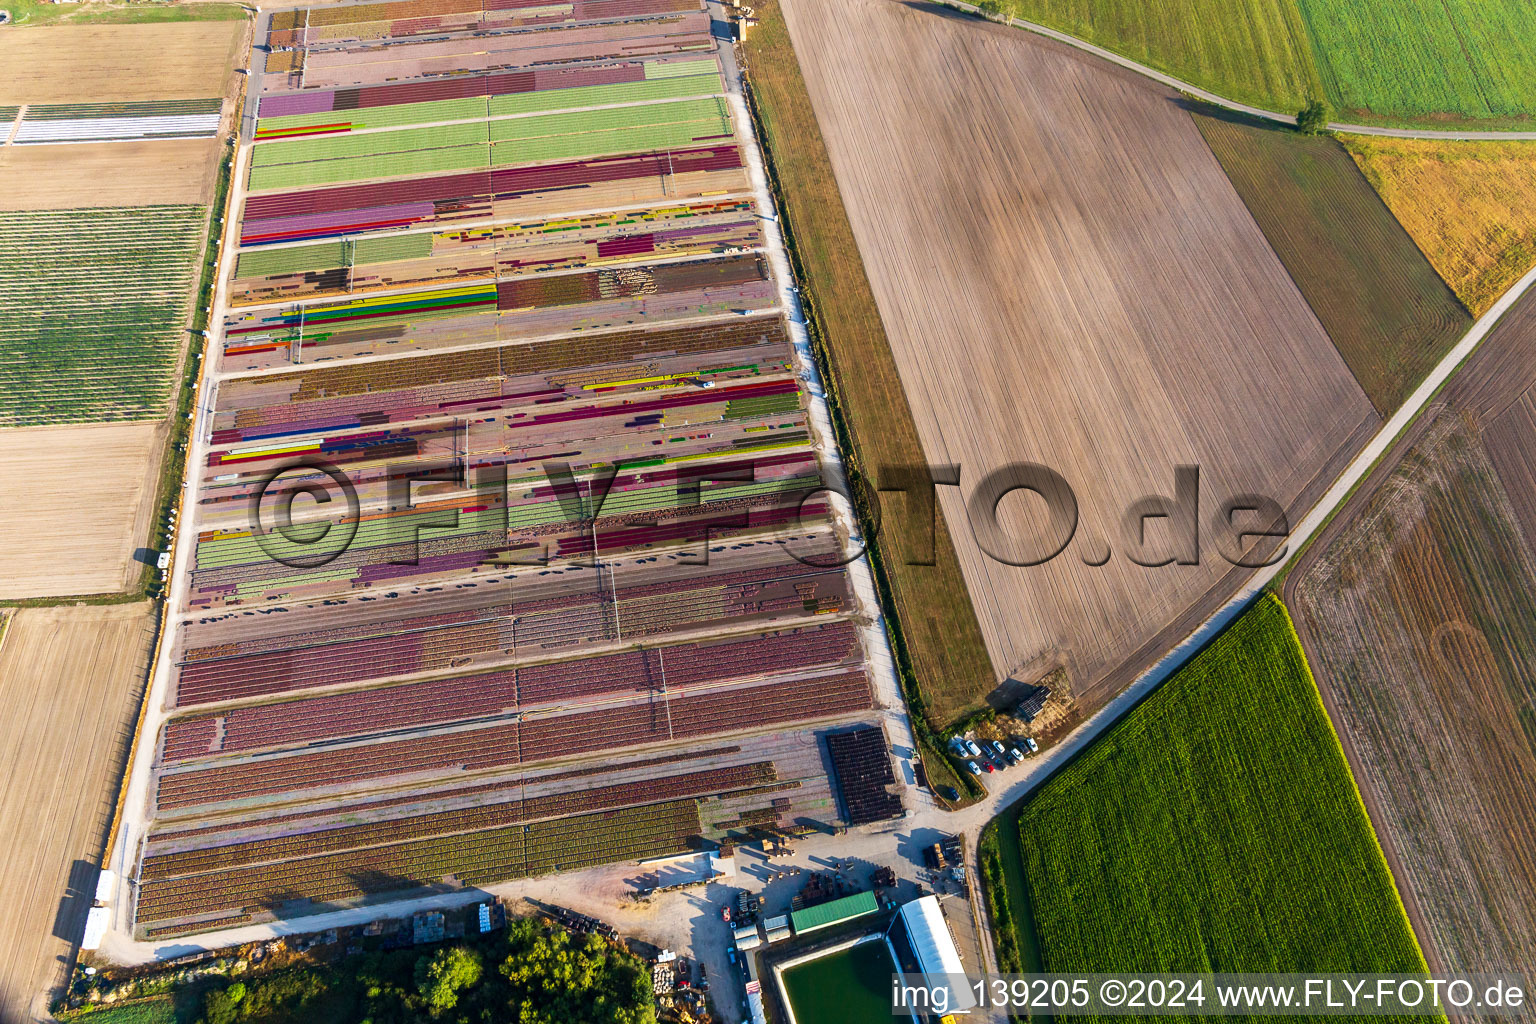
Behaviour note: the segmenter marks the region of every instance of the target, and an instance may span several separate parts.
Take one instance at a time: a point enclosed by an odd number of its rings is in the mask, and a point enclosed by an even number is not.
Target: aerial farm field
[[[1340,120],[1412,122],[1440,128],[1458,122],[1488,122],[1479,127],[1507,126],[1528,128],[1536,113],[1536,8],[1522,0],[1448,0],[1430,5],[1407,0],[1299,0],[1322,80]]]
[[[1375,411],[1234,190],[1184,107],[1170,92],[1038,37],[958,16],[871,0],[784,4],[789,29],[928,462],[959,464],[961,486],[938,489],[996,675],[1032,682],[1061,665],[1086,708],[1097,707],[1154,658],[1163,638],[1186,634],[1242,575],[1208,545],[1197,564],[1149,568],[1130,559],[1158,560],[1158,550],[1130,551],[1121,520],[1142,496],[1173,494],[1176,466],[1201,467],[1201,509],[1217,509],[1230,495],[1261,492],[1295,515],[1377,422]],[[1026,462],[1045,464],[1075,490],[1080,517],[1076,536],[1059,558],[1031,567],[1004,564],[996,537],[979,537],[962,501],[987,474]],[[1022,495],[999,504],[998,523],[1013,538],[1036,539],[1040,517]]]
[[[172,372],[185,348],[188,297],[195,280],[206,223],[206,207],[196,205],[18,211],[0,214],[0,343],[8,354],[0,386],[0,424],[28,426],[48,423],[151,419],[163,415]]]
[[[1529,852],[1536,843],[1536,657],[1536,560],[1529,540],[1536,535],[1536,478],[1530,454],[1536,444],[1536,409],[1529,390],[1536,377],[1536,305],[1526,298],[1507,316],[1419,422],[1398,457],[1342,511],[1287,579],[1287,593],[1322,687],[1431,956],[1447,970],[1495,970],[1536,959],[1536,872]]]
[[[1536,109],[1536,10],[1522,0],[1452,0],[1431,5],[1408,0],[1247,0],[1233,3],[1205,0],[1018,0],[1018,16],[1082,38],[1234,100],[1292,114],[1313,97],[1327,97],[1340,121],[1408,123],[1440,128],[1465,123],[1481,127],[1528,127]]]
[[[40,1019],[49,1002],[48,991],[66,980],[62,964],[81,935],[95,885],[95,872],[110,819],[145,676],[152,631],[152,606],[142,603],[100,607],[28,608],[14,611],[0,643],[0,705],[6,709],[4,730],[0,730],[0,765],[8,782],[0,799],[0,827],[6,837],[6,857],[0,860],[0,953],[0,1020],[20,1022]]]
[[[14,24],[32,27],[43,25],[117,25],[174,22],[244,21],[248,13],[243,6],[234,3],[180,2],[145,2],[141,0],[92,0],[70,5],[56,4],[48,0],[9,0],[8,5]]]
[[[1472,323],[1466,311],[1337,141],[1327,136],[1305,136],[1287,129],[1200,107],[1195,122],[1254,217],[1380,414],[1389,416]]]
[[[0,147],[0,211],[18,211],[206,205],[211,201],[221,146],[216,138],[147,140]]]
[[[804,392],[744,164],[749,130],[734,111],[702,7],[676,0],[624,0],[625,21],[594,24],[584,2],[488,47],[475,32],[525,17],[517,12],[407,0],[384,5],[275,12],[260,24],[273,56],[253,85],[253,145],[230,281],[231,307],[215,334],[212,412],[194,462],[190,567],[180,586],[169,673],[156,678],[121,844],[139,881],[125,922],[141,940],[687,850],[703,838],[838,821],[838,799],[820,750],[826,729],[874,721],[876,698],[864,660],[860,598],[841,565]],[[344,471],[352,497],[299,514],[348,538],[334,558],[313,563],[253,532],[249,510],[275,472],[323,485]],[[437,474],[401,502],[391,482],[412,469]],[[413,80],[478,58],[476,74]],[[438,19],[431,42],[415,41],[426,5]]]
[[[1285,610],[1273,596],[1264,597],[1204,650],[1028,799],[1017,816],[1034,931],[1044,970],[1423,972],[1425,963]]]
[[[225,118],[225,97],[241,84],[234,62],[249,33],[244,23],[11,27],[0,35],[0,57],[8,71],[0,94],[0,348],[0,429],[0,444],[8,468],[24,486],[6,504],[0,527],[7,537],[28,537],[25,547],[9,546],[5,598],[43,598],[134,590],[144,577],[134,551],[153,545],[152,506],[160,495],[162,459],[174,432],[168,422],[179,371],[183,366],[222,146],[216,136]]]
[[[60,25],[0,33],[0,65],[8,69],[1,102],[21,104],[195,100],[226,95],[231,68],[242,51],[246,35],[242,22],[209,22],[97,26]]]
[[[1346,135],[1341,139],[1359,167],[1434,266],[1471,311],[1479,316],[1536,262],[1536,142],[1451,141],[1403,139]]]
[[[142,566],[131,557],[149,534],[148,520],[158,469],[158,454],[164,442],[164,425],[153,421],[0,430],[0,472],[7,484],[0,492],[0,601],[120,592],[130,588]]]
[[[1296,0],[1163,0],[1154,4],[1140,0],[1018,0],[1017,16],[1074,35],[1237,101],[1292,112],[1323,92],[1309,39]]]

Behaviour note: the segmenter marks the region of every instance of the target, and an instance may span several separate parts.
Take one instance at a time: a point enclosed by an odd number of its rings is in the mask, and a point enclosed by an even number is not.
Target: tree
[[[1011,22],[1015,14],[1016,9],[1014,0],[980,0],[977,7],[987,17],[1006,22]]]
[[[1326,103],[1319,99],[1314,99],[1297,113],[1297,127],[1303,134],[1314,135],[1321,133],[1326,129],[1331,117],[1331,113]]]
[[[418,990],[435,1015],[452,1009],[457,1005],[459,993],[480,983],[483,973],[483,965],[479,954],[465,947],[459,946],[440,950],[434,956],[421,958],[416,965],[416,980]]]
[[[511,954],[498,968],[509,984],[510,1004],[518,1024],[656,1024],[654,999],[646,965],[626,950],[593,934],[580,941],[561,928],[547,933],[531,918],[512,922],[507,940]]]
[[[205,1000],[202,1019],[205,1024],[231,1024],[238,1019],[239,1004],[245,997],[247,989],[245,983],[237,982],[227,988],[209,993]]]

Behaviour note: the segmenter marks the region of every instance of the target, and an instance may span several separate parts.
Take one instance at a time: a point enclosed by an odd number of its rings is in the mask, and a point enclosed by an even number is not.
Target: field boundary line
[[[1295,115],[1281,113],[1232,100],[1075,36],[1015,16],[1007,25],[1049,38],[1101,58],[1178,91],[1221,107],[1271,121],[1294,126],[1297,120]],[[1352,134],[1413,139],[1463,141],[1536,140],[1536,131],[1519,131],[1393,128],[1331,121],[1326,127],[1331,131]],[[1000,24],[999,20],[987,16],[975,5],[962,0],[933,0],[938,4]]]

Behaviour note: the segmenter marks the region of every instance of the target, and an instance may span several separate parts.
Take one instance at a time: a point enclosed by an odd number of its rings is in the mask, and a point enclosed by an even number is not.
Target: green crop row
[[[236,278],[264,277],[336,268],[346,265],[346,242],[336,241],[311,245],[269,249],[257,249],[240,253],[237,265]]]
[[[547,161],[579,159],[600,156],[684,148],[719,142],[731,132],[729,121],[710,121],[640,127],[500,143],[493,148],[491,158],[495,167]]]
[[[427,257],[433,253],[433,234],[419,233],[373,238],[357,239],[354,244],[351,260],[353,265],[386,262]]]
[[[1437,128],[1445,115],[1458,115],[1463,119],[1529,123],[1536,111],[1536,9],[1528,0],[1445,0],[1429,4],[1406,0],[1298,0],[1301,13],[1313,42],[1321,78],[1334,105],[1351,119],[1435,120]]]
[[[1523,0],[1175,0],[1015,0],[1009,6],[1017,15],[1108,48],[1228,98],[1292,114],[1311,99],[1326,96],[1344,120],[1418,124],[1442,128],[1454,123],[1482,122],[1487,126],[1526,127],[1536,115],[1536,50],[1528,42],[1536,36],[1536,6]]]
[[[240,253],[236,276],[240,278],[267,277],[427,257],[432,254],[434,243],[433,232],[418,232],[408,234],[346,240],[266,250],[258,249]]]
[[[448,121],[460,121],[613,104],[675,99],[723,93],[724,89],[715,61],[688,62],[685,74],[633,82],[478,97],[399,104],[362,109],[264,117],[258,123],[258,133],[341,125],[356,129],[392,128]]]
[[[515,141],[695,122],[723,123],[729,131],[729,118],[724,100],[714,97],[635,106],[579,111],[565,111],[543,115],[494,121],[490,125],[490,139],[495,142]]]
[[[431,174],[486,167],[489,161],[489,146],[480,144],[446,148],[363,156],[332,160],[251,168],[248,187],[253,191],[303,188],[320,185],[384,177]]]
[[[488,137],[486,123],[376,133],[267,144],[257,147],[257,154],[276,153],[251,168],[249,186],[252,191],[299,188],[376,178],[435,173],[685,147],[731,135],[731,122],[723,99],[710,98],[588,111],[573,111],[488,122],[491,147],[478,140]],[[302,159],[306,162],[275,163],[280,159]],[[438,148],[417,149],[424,144]]]
[[[396,154],[486,143],[489,139],[486,121],[465,123],[381,132],[349,133],[267,143],[256,146],[253,152],[252,167],[258,168],[320,160],[331,160]]]
[[[136,208],[26,211],[0,214],[0,425],[12,426],[150,417],[160,413],[171,384],[169,375],[182,345],[188,301],[207,212],[201,205],[167,205]]]
[[[1140,705],[1032,795],[1020,811],[1017,825],[1035,935],[1044,971],[1327,972],[1422,973],[1427,967],[1285,609],[1275,597],[1267,595]],[[993,873],[988,886],[1003,883],[1006,874]]]

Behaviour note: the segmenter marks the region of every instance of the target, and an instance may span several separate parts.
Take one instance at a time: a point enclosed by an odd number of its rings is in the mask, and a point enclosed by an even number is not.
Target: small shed
[[[95,950],[99,948],[102,940],[108,930],[110,921],[110,909],[101,907],[96,907],[89,910],[81,946],[81,950]]]
[[[764,922],[764,927],[766,931],[766,942],[771,943],[785,940],[791,937],[790,921],[788,914],[767,918]]]
[[[755,924],[742,924],[735,929],[734,937],[737,948],[743,951],[755,949],[763,944],[757,928]]]

